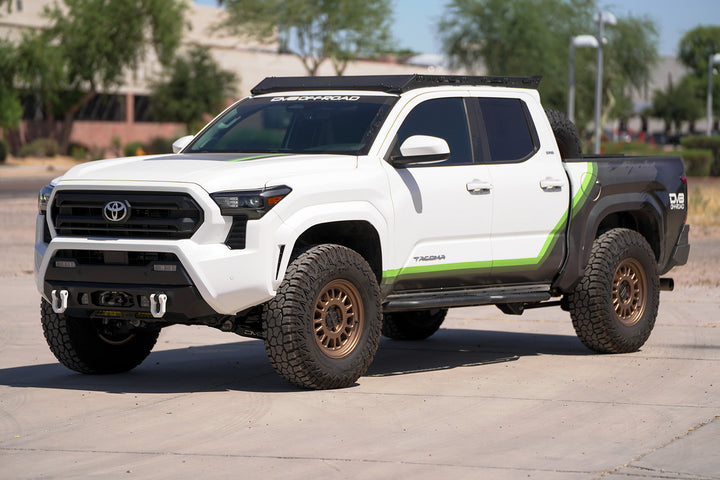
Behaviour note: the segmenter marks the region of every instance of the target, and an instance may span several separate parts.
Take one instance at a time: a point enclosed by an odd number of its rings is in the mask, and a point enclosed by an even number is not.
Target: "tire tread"
[[[600,353],[626,353],[638,350],[647,340],[654,326],[659,304],[659,280],[655,269],[646,273],[647,279],[648,297],[643,318],[629,332],[625,332],[615,315],[611,302],[611,287],[616,268],[621,258],[625,258],[632,251],[637,255],[642,256],[654,266],[656,261],[651,248],[643,236],[632,230],[617,227],[601,235],[594,242],[584,276],[568,299],[573,326],[580,340],[589,348]]]
[[[381,309],[379,288],[374,274],[365,260],[355,251],[339,245],[324,244],[311,247],[297,256],[288,268],[285,277],[274,298],[265,305],[263,317],[266,350],[272,365],[279,374],[291,383],[302,388],[319,389],[343,388],[352,385],[368,368],[378,347],[381,327],[380,313]],[[316,293],[313,289],[312,280],[331,270],[356,270],[362,276],[363,282],[370,290],[373,305],[364,305],[366,317],[365,326],[368,331],[367,344],[357,352],[359,357],[347,369],[324,368],[313,351],[315,340],[305,324],[307,320],[303,313],[308,308],[312,308]]]

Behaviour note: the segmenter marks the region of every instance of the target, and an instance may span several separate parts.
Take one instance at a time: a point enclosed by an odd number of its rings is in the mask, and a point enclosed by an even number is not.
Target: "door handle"
[[[561,191],[563,186],[564,186],[564,182],[561,180],[550,178],[546,178],[540,181],[540,187],[545,191]]]
[[[491,183],[485,182],[475,179],[465,185],[469,193],[475,193],[486,194],[492,192],[493,186]]]

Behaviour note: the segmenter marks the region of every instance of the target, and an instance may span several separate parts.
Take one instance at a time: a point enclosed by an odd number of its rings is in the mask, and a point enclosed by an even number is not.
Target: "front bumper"
[[[92,300],[105,292],[126,294],[133,299],[132,306],[116,310],[124,312],[150,311],[142,297],[163,293],[167,296],[167,318],[179,320],[209,315],[232,315],[271,299],[280,281],[277,277],[279,273],[280,252],[292,236],[291,231],[273,211],[269,212],[260,219],[248,222],[245,249],[231,249],[224,243],[232,226],[232,218],[223,216],[207,193],[195,185],[187,184],[163,188],[190,193],[204,211],[204,222],[190,239],[164,240],[121,238],[91,238],[59,236],[44,215],[38,215],[36,223],[35,274],[37,289],[48,302],[52,302],[52,291],[68,290],[68,310],[77,309],[87,311],[109,308]],[[148,254],[171,255],[177,267],[175,274],[153,270],[154,262],[141,266],[116,260],[128,256]],[[79,263],[73,267],[61,262],[64,252],[81,252],[108,257],[94,264]],[[137,190],[148,190],[148,185],[140,185]],[[267,232],[273,232],[272,238],[268,238]],[[67,188],[79,189],[77,184]]]

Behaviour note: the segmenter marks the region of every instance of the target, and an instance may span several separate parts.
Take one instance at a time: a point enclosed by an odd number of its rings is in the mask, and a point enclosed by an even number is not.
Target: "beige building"
[[[160,74],[159,64],[151,54],[137,72],[128,72],[124,84],[118,88],[105,92],[79,112],[70,141],[91,148],[107,148],[115,136],[123,144],[137,140],[145,143],[154,138],[174,138],[185,134],[183,124],[149,122],[146,113],[151,80]],[[262,44],[252,40],[219,32],[213,26],[222,18],[223,10],[213,7],[192,4],[187,14],[188,27],[181,49],[196,45],[210,46],[213,56],[223,69],[233,71],[239,80],[236,90],[239,98],[249,95],[251,88],[267,76],[301,76],[307,74],[299,58],[291,54],[277,54],[277,44],[271,43]],[[43,29],[49,22],[41,15],[45,5],[52,4],[54,0],[41,0],[23,1],[13,0],[12,10],[0,12],[0,37],[18,39],[23,29]],[[428,72],[428,67],[409,66],[386,62],[356,61],[347,66],[345,75],[419,73]],[[26,112],[19,134],[25,140],[34,136],[34,119],[32,106],[26,105]],[[331,63],[327,61],[319,68],[319,75],[335,75]]]
[[[149,82],[160,74],[159,63],[150,55],[137,72],[128,72],[123,86],[104,92],[80,112],[70,141],[92,148],[107,148],[115,136],[123,144],[136,140],[146,142],[156,137],[171,138],[186,134],[182,124],[150,122],[147,116]],[[267,76],[299,76],[307,74],[300,60],[294,54],[277,54],[277,45],[272,42],[263,44],[253,40],[223,33],[212,27],[222,18],[223,10],[215,7],[191,4],[187,17],[188,26],[182,48],[187,48],[193,45],[209,46],[214,57],[222,67],[235,73],[240,82],[236,89],[239,98],[249,94],[251,88]],[[17,38],[23,29],[42,29],[48,24],[42,13],[43,8],[55,0],[13,0],[13,7],[10,13],[3,10],[0,14],[0,37]],[[674,57],[663,57],[656,68],[651,81],[644,90],[636,95],[635,102],[638,108],[649,105],[656,90],[664,89],[670,80],[677,82],[687,72]],[[423,73],[453,73],[438,67],[370,61],[351,62],[345,71],[345,75]],[[26,139],[34,137],[32,108],[26,106],[26,114],[19,135]],[[650,133],[664,130],[663,122],[651,118],[647,127]],[[319,68],[319,75],[335,75],[331,63],[327,61]],[[643,126],[638,116],[629,122],[630,130],[639,131]],[[605,128],[617,131],[619,122],[610,122]],[[705,122],[700,118],[695,127],[702,129]]]

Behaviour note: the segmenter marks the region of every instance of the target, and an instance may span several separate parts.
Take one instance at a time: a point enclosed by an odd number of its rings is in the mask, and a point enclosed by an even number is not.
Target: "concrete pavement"
[[[331,391],[300,391],[288,385],[271,369],[261,341],[247,339],[201,327],[172,327],[163,331],[155,350],[142,365],[130,373],[112,376],[82,376],[59,366],[45,344],[39,322],[39,299],[30,276],[0,277],[4,301],[0,311],[0,478],[271,478],[298,479],[336,478],[585,479],[720,479],[720,455],[716,452],[720,431],[720,301],[715,290],[694,288],[662,293],[658,325],[642,351],[624,355],[593,355],[575,337],[568,314],[557,308],[530,311],[521,317],[505,316],[492,306],[452,310],[443,328],[432,338],[418,343],[383,341],[372,368],[353,388]]]

